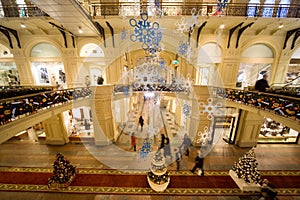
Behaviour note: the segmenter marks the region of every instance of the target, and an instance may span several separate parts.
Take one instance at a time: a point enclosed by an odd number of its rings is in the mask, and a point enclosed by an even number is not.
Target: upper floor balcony
[[[124,17],[129,16],[139,16],[141,12],[147,12],[149,16],[183,16],[187,15],[200,16],[230,16],[249,17],[280,18],[300,18],[300,5],[296,4],[263,4],[241,3],[189,3],[180,1],[168,2],[160,1],[146,2],[126,2],[120,1],[118,2],[95,3],[87,4],[81,4],[84,9],[93,17],[106,16],[120,16]],[[15,17],[31,17],[50,16],[43,11],[37,6],[33,4],[16,4],[12,5],[0,5],[0,18]]]

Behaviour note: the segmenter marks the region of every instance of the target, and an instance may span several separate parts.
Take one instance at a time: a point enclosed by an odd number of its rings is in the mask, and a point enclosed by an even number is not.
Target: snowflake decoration
[[[187,23],[190,29],[190,31],[189,29],[190,33],[193,33],[194,29],[195,26],[198,25],[199,25],[198,18],[200,10],[199,10],[197,14],[196,13],[196,8],[193,8],[191,11],[192,17],[187,19]]]
[[[189,32],[189,26],[187,22],[186,22],[184,17],[182,17],[180,22],[177,21],[175,24],[176,28],[177,27],[175,32],[178,33],[182,33]]]
[[[134,34],[130,34],[130,40],[134,42],[138,41],[143,43],[141,47],[145,50],[147,50],[150,48],[157,49],[162,38],[162,33],[159,28],[159,24],[157,22],[151,23],[147,21],[148,19],[148,14],[146,13],[141,13],[141,15],[140,15],[142,20],[136,21],[135,19],[131,18],[129,21],[131,26],[134,27]]]
[[[139,150],[140,159],[148,160],[147,159],[147,157],[151,150],[151,143],[147,140],[149,139],[146,139],[143,144],[143,145]]]
[[[185,104],[183,106],[183,113],[185,117],[188,117],[189,116],[191,111],[191,107],[189,105]]]
[[[122,32],[121,33],[121,39],[124,40],[127,38],[127,31],[123,28]]]
[[[183,56],[187,57],[190,53],[191,52],[191,48],[188,43],[189,42],[183,43],[185,42],[180,41],[178,48],[178,53]]]
[[[220,111],[218,111],[218,108],[222,107],[222,103],[219,102],[214,105],[213,104],[213,100],[212,98],[208,98],[207,100],[208,104],[206,105],[202,102],[198,103],[200,104],[200,107],[204,107],[204,110],[200,110],[200,114],[203,115],[204,113],[208,113],[207,119],[208,118],[210,121],[213,117],[213,114],[220,115]]]
[[[152,5],[148,7],[149,13],[152,13],[154,17],[155,16],[160,17],[163,15],[163,11],[160,9],[159,2],[158,5]]]
[[[198,138],[196,141],[196,143],[204,145],[208,144],[212,139],[212,133],[209,131],[207,126],[204,127],[204,131],[203,134],[200,130],[197,134]]]

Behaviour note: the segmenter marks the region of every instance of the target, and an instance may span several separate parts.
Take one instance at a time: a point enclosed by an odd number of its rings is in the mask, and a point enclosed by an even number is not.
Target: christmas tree
[[[153,157],[151,164],[150,172],[148,172],[147,176],[148,182],[151,188],[156,191],[159,192],[160,192],[164,191],[167,187],[170,181],[170,179],[169,175],[167,171],[167,168],[165,164],[165,158],[161,152],[162,151],[158,151]]]
[[[67,187],[69,186],[75,177],[76,172],[76,168],[70,164],[70,162],[66,159],[64,157],[61,153],[57,153],[56,158],[53,165],[54,170],[53,171],[54,175],[48,179],[48,187],[54,189],[62,188]]]
[[[233,166],[232,165],[232,170],[237,174],[238,178],[242,179],[247,183],[253,183],[257,184],[261,182],[261,178],[260,173],[257,168],[258,164],[254,150],[254,148],[253,148],[245,154],[240,158],[238,162],[235,162]]]

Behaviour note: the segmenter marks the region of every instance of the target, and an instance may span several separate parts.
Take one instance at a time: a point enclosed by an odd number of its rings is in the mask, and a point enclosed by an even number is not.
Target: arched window
[[[250,0],[249,4],[248,5],[247,16],[249,17],[253,17],[257,16],[258,11],[258,7],[260,4],[260,0]]]
[[[242,88],[250,86],[254,86],[254,85],[256,81],[257,80],[262,78],[263,74],[269,74],[274,60],[274,54],[272,49],[266,45],[264,44],[254,44],[243,51],[239,70],[237,77],[236,87],[242,87]]]
[[[217,80],[213,78],[216,74],[216,65],[221,62],[222,55],[222,51],[220,47],[215,43],[208,43],[200,47],[198,54],[197,67],[196,81],[195,83],[199,85],[212,85]]]
[[[263,12],[262,13],[262,17],[272,17],[274,8],[275,0],[266,0],[264,4]]]
[[[279,17],[283,18],[287,17],[288,12],[290,4],[290,0],[281,0],[279,4],[279,7],[278,8],[276,17]]]
[[[104,53],[102,49],[102,48],[95,44],[91,43],[84,45],[81,50],[80,53],[80,57],[104,57]]]
[[[53,45],[48,43],[40,43],[35,46],[32,49],[30,53],[31,59],[31,68],[35,81],[36,84],[41,85],[52,85],[54,86],[58,84],[62,86],[63,88],[66,81],[66,76],[64,70],[64,66],[61,60],[61,54],[59,50]]]

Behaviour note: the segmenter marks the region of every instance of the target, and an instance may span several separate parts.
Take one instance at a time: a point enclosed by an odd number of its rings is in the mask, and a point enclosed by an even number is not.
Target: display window
[[[265,118],[261,128],[258,140],[259,143],[297,143],[299,138],[299,132],[296,131],[288,127],[269,118]]]
[[[16,66],[15,63],[11,62],[0,62],[0,86],[18,86],[20,85],[20,81],[18,71]]]
[[[58,84],[62,85],[66,83],[66,78],[63,64],[60,62],[32,62],[31,64],[32,70],[36,84],[41,85],[54,85]]]

